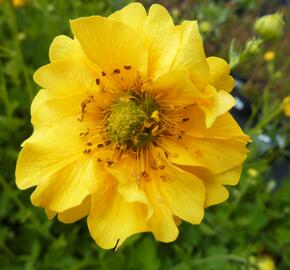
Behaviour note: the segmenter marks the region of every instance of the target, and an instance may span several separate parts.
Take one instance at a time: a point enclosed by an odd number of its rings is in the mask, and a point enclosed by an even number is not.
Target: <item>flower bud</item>
[[[283,14],[279,13],[273,13],[275,14],[266,15],[260,18],[255,22],[254,29],[263,39],[268,39],[268,40],[281,38],[280,37],[282,36],[283,32],[284,25],[285,23],[283,19]]]
[[[243,54],[247,54],[254,55],[259,53],[261,49],[261,46],[263,41],[260,39],[256,39],[255,38],[251,39],[252,40],[247,41],[244,52],[243,53]]]

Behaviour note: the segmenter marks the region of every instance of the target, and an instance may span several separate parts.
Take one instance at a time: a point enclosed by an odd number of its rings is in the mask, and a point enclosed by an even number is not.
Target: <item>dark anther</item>
[[[165,165],[160,165],[159,168],[160,169],[162,170],[165,169]]]
[[[130,65],[126,65],[125,64],[124,69],[129,70],[131,69],[131,66]]]
[[[106,162],[107,166],[110,167],[114,162],[109,159],[107,159]]]
[[[101,163],[102,162],[101,158],[97,158],[97,162]]]
[[[189,120],[189,118],[184,118],[183,117],[182,122],[185,122]]]
[[[102,148],[104,145],[101,143],[97,145],[97,148]]]
[[[92,146],[92,144],[93,143],[89,142],[88,141],[87,146]]]
[[[119,74],[120,73],[120,69],[114,69],[113,73],[115,74]]]
[[[111,144],[111,142],[112,141],[108,140],[106,141],[105,142],[106,147],[107,146]]]
[[[99,78],[95,78],[97,79],[95,80],[97,85],[101,84],[100,83],[100,79]]]
[[[106,74],[103,70],[101,74],[103,75],[101,76],[106,76]]]

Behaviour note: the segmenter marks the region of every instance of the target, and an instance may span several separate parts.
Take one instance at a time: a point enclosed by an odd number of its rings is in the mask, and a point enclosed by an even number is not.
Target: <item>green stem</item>
[[[6,86],[5,79],[4,75],[3,68],[1,60],[0,61],[0,91],[1,95],[0,96],[3,102],[5,107],[6,113],[7,116],[10,117],[12,116],[12,110],[10,106],[10,103],[8,93]]]
[[[9,18],[9,24],[11,32],[12,32],[15,49],[17,54],[21,69],[21,70],[23,74],[26,86],[25,88],[27,92],[29,99],[32,100],[33,98],[33,90],[31,82],[30,76],[27,71],[28,71],[24,58],[19,37],[18,39],[19,29],[18,24],[15,12],[15,10],[12,3],[8,0],[5,6],[6,6],[7,17]]]
[[[282,112],[282,108],[280,104],[279,105],[272,113],[267,115],[264,119],[262,119],[252,131],[254,133],[259,130],[265,126],[270,122]]]

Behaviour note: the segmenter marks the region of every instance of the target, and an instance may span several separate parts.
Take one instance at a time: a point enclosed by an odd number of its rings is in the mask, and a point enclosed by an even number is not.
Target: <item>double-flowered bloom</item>
[[[229,113],[235,102],[230,93],[234,85],[234,80],[229,74],[229,65],[218,57],[206,57],[196,21],[185,21],[176,27],[165,8],[159,5],[152,5],[148,13],[140,3],[133,3],[107,17],[95,16],[71,20],[71,28],[75,38],[57,36],[51,45],[49,55],[51,63],[39,69],[33,77],[42,88],[33,101],[31,112],[34,131],[31,137],[25,141],[17,163],[16,180],[18,187],[22,189],[37,186],[31,197],[32,204],[45,208],[49,218],[57,215],[61,222],[70,223],[87,216],[88,227],[93,238],[102,248],[112,248],[123,243],[127,237],[139,232],[152,232],[157,240],[168,242],[175,240],[178,235],[178,226],[182,220],[198,225],[204,217],[204,208],[225,201],[228,197],[228,192],[224,185],[236,185],[239,179],[242,164],[247,154],[246,144],[249,140]]]

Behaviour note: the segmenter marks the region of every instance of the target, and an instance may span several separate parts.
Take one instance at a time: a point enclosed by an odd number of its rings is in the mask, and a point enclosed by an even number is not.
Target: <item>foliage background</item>
[[[198,18],[201,26],[203,22],[203,36],[206,43],[207,55],[216,55],[227,59],[232,39],[236,39],[234,45],[242,50],[246,43],[254,34],[252,30],[254,22],[258,16],[277,11],[283,11],[286,24],[283,38],[273,42],[266,42],[244,63],[236,67],[233,72],[239,82],[235,91],[243,107],[232,111],[253,139],[250,149],[251,153],[245,165],[243,175],[239,185],[231,189],[231,197],[226,203],[207,209],[205,221],[199,227],[182,223],[179,239],[175,243],[165,244],[156,242],[150,234],[132,236],[117,252],[100,250],[90,237],[84,220],[70,225],[63,225],[56,220],[48,221],[43,210],[32,206],[29,197],[32,190],[20,191],[16,188],[14,175],[15,165],[21,142],[31,134],[32,130],[29,111],[31,100],[38,90],[32,79],[33,72],[39,67],[48,63],[48,48],[54,36],[61,34],[70,35],[69,19],[96,14],[107,15],[127,4],[126,0],[31,0],[23,7],[16,8],[7,0],[0,5],[0,259],[0,268],[4,270],[55,270],[126,269],[155,270],[159,269],[174,270],[187,270],[191,269],[214,270],[256,269],[269,270],[258,265],[262,257],[271,257],[278,269],[285,270],[290,269],[290,221],[289,120],[280,113],[273,114],[281,104],[281,99],[290,93],[289,1],[248,0],[210,1],[142,1],[147,7],[153,2],[160,2],[168,7],[176,22],[186,19]],[[275,59],[270,62],[265,61],[263,55],[266,50],[272,50],[277,53]]]

